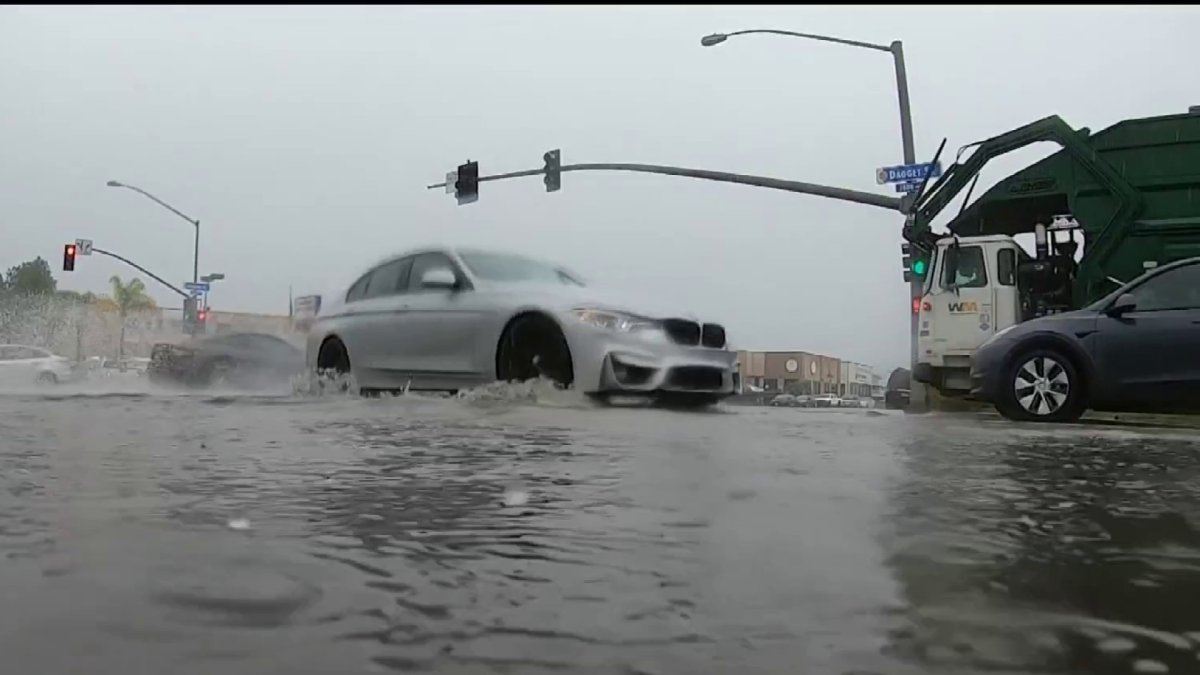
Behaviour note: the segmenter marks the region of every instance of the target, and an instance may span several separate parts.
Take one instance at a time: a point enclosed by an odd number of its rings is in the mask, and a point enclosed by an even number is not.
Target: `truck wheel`
[[[1080,418],[1086,409],[1086,395],[1084,382],[1069,358],[1057,350],[1048,348],[1039,348],[1021,354],[1013,360],[1002,383],[1004,387],[997,403],[997,410],[1006,418],[1022,421],[1057,422],[1071,422]]]

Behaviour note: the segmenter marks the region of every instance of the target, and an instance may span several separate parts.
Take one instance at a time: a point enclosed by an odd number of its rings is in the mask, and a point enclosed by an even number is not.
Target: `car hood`
[[[695,321],[702,320],[695,312],[639,294],[609,287],[597,287],[555,286],[543,284],[493,283],[487,287],[498,291],[515,293],[534,302],[546,304],[564,311],[579,307],[610,310],[633,314],[649,318],[686,318]]]
[[[1096,310],[1081,309],[1032,319],[1015,325],[1010,335],[1014,337],[1037,332],[1073,333],[1081,330],[1085,331],[1093,328],[1099,315]]]

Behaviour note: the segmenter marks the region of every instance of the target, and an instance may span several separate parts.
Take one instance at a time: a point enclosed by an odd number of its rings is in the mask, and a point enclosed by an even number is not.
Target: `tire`
[[[1059,350],[1051,348],[1038,348],[1019,353],[1005,370],[996,406],[1001,415],[1009,419],[1019,421],[1056,422],[1073,422],[1081,417],[1087,406],[1086,386],[1081,375],[1069,358]]]
[[[351,364],[348,352],[343,343],[338,338],[328,338],[321,346],[318,354],[317,365],[317,374],[319,378],[330,377],[336,378],[335,382],[339,391],[348,391],[349,385],[344,379],[352,373]]]
[[[54,385],[58,383],[58,377],[52,372],[46,371],[38,374],[37,379],[38,384],[45,385]]]
[[[497,351],[496,364],[497,379],[506,382],[520,382],[545,376],[563,389],[573,385],[573,365],[569,346],[560,328],[552,319],[540,314],[527,314],[516,319],[503,331]]]

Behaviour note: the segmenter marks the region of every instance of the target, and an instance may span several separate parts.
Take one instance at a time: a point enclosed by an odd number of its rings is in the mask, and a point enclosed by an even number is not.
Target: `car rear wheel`
[[[559,326],[550,318],[537,314],[529,314],[518,318],[510,324],[502,334],[497,354],[497,376],[499,380],[508,382],[529,380],[544,377],[565,388],[573,384],[573,366],[569,346]]]
[[[1086,408],[1086,394],[1083,380],[1071,360],[1056,349],[1040,348],[1023,353],[1013,360],[1002,383],[1004,387],[997,405],[998,411],[1007,418],[1020,421],[1069,422],[1079,419]]]
[[[57,384],[59,378],[52,372],[47,371],[39,373],[37,380],[38,384],[49,385]]]

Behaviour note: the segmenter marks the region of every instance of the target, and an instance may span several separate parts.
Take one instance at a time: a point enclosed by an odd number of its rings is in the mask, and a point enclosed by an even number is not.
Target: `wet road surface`
[[[568,394],[478,396],[470,400],[75,392],[0,394],[0,646],[7,672],[46,675],[156,673],[203,674],[456,673],[1200,673],[1199,439],[1193,434],[1085,427],[1049,428],[954,416],[914,418],[888,412],[730,408],[701,414],[642,409],[597,409]]]

